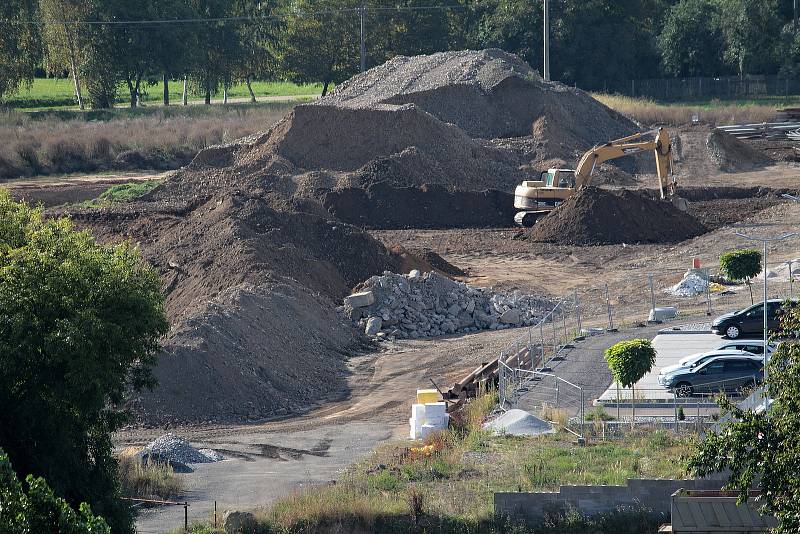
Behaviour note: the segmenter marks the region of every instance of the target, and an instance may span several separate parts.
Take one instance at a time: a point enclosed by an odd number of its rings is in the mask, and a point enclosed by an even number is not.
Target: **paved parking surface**
[[[712,350],[725,341],[720,336],[709,333],[671,333],[669,334],[658,334],[653,339],[653,345],[657,352],[656,361],[650,373],[644,376],[635,386],[635,398],[647,402],[672,401],[673,397],[672,393],[659,385],[657,379],[659,371],[664,367],[675,364],[682,358],[691,354]],[[615,402],[617,395],[616,386],[612,384],[599,398],[599,402],[606,404]],[[630,389],[620,387],[620,398],[630,400],[632,394]]]

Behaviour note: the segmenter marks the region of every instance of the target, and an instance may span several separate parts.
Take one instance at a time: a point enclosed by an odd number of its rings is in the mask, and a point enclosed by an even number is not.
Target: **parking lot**
[[[658,384],[657,377],[661,369],[670,365],[677,364],[680,359],[691,354],[708,351],[717,347],[725,340],[717,335],[709,333],[660,333],[653,338],[653,345],[657,352],[656,361],[651,371],[636,384],[634,393],[628,388],[620,388],[619,400],[629,405],[633,397],[638,405],[658,404],[673,401],[673,393]],[[617,388],[613,383],[598,399],[597,403],[607,406],[615,406],[617,402]]]

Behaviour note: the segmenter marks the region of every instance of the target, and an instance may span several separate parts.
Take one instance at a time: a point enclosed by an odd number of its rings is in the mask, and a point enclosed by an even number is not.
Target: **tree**
[[[238,63],[241,59],[242,53],[238,34],[234,25],[228,21],[218,21],[204,24],[202,28],[203,34],[198,50],[194,53],[193,70],[193,76],[203,93],[206,106],[211,104],[211,94],[216,92],[221,85],[227,91],[235,77]],[[190,5],[200,18],[222,18],[231,15],[232,4],[227,0],[191,0]]]
[[[711,0],[682,0],[670,7],[663,26],[657,40],[657,44],[665,74],[678,77],[698,76],[722,74],[724,70],[723,58],[724,42],[719,23],[719,10],[718,3]]]
[[[724,59],[742,76],[746,74],[765,74],[775,72],[777,64],[776,53],[779,47],[781,25],[778,16],[778,0],[719,0],[720,10],[720,23],[725,44]]]
[[[0,20],[15,22],[0,24],[1,29],[0,34],[0,101],[7,95],[14,92],[22,83],[32,81],[35,69],[40,59],[40,48],[39,35],[34,26],[16,22],[37,18],[37,7],[34,0],[6,0],[0,6]]]
[[[765,388],[772,402],[767,411],[750,409],[743,410],[724,396],[718,400],[725,421],[718,432],[709,433],[699,442],[689,461],[688,467],[697,477],[726,471],[730,473],[726,488],[739,491],[739,502],[746,501],[750,488],[760,489],[764,512],[778,517],[779,525],[773,532],[784,534],[800,532],[800,487],[797,483],[797,466],[800,461],[800,441],[796,440],[800,432],[800,343],[793,339],[779,344],[768,362],[769,380]],[[800,331],[800,310],[795,306],[787,311],[781,319],[781,335],[788,335]]]
[[[276,15],[282,5],[275,3],[268,4],[259,0],[233,0],[232,5],[232,15],[237,16],[246,16],[257,17],[239,25],[237,31],[241,52],[236,65],[236,78],[244,80],[250,94],[250,100],[255,104],[256,98],[251,83],[254,77],[265,79],[272,78],[279,72],[278,55],[276,51],[280,45],[280,37],[283,30],[283,18]]]
[[[47,533],[56,534],[110,534],[110,530],[103,518],[94,516],[88,504],[81,503],[77,514],[64,499],[56,497],[43,478],[36,478],[30,475],[26,478],[27,492],[23,489],[4,451],[0,448],[0,532],[7,534]]]
[[[635,397],[635,383],[651,370],[656,358],[656,352],[649,340],[641,339],[636,339],[619,342],[605,351],[605,358],[617,386],[630,387],[632,391],[632,397]],[[635,406],[632,402],[633,408],[631,426],[633,427],[635,416]]]
[[[85,21],[89,12],[89,4],[87,0],[39,0],[40,13],[44,22],[43,29],[43,37],[45,45],[47,69],[51,72],[57,72],[61,70],[69,70],[72,77],[76,99],[80,109],[84,110],[84,104],[81,83],[81,66],[83,62],[83,51],[85,47],[85,34],[81,25],[77,24],[67,24],[66,21]]]
[[[761,270],[761,253],[756,250],[750,249],[745,249],[726,253],[720,256],[720,266],[723,273],[726,278],[733,281],[745,281],[750,291],[751,300],[751,304],[755,303],[752,291],[751,279],[759,274]]]
[[[106,247],[95,242],[88,232],[77,232],[67,219],[43,219],[41,211],[13,201],[7,191],[0,189],[0,407],[0,446],[6,451],[20,478],[29,474],[44,477],[56,493],[73,505],[88,501],[95,512],[103,516],[116,534],[132,531],[130,506],[119,499],[119,485],[110,434],[126,420],[120,407],[126,391],[154,385],[151,368],[160,349],[159,340],[167,331],[160,277],[151,269],[143,265],[137,251],[127,244]]]
[[[298,0],[295,5],[296,9],[287,17],[285,31],[282,37],[282,53],[281,62],[286,75],[292,81],[296,83],[322,82],[323,86],[322,96],[326,95],[330,84],[342,82],[359,71],[359,22],[358,13],[354,10],[361,4],[354,0],[334,0],[327,2],[316,0]]]
[[[491,0],[480,4],[482,8],[479,12],[477,20],[473,22],[471,30],[467,32],[467,46],[474,48],[482,48],[493,47],[517,54],[532,66],[541,70],[543,51],[542,25],[543,21],[543,7],[541,2],[531,2],[523,0]]]

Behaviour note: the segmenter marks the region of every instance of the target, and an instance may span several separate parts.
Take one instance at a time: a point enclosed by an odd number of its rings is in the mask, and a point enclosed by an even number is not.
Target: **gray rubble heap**
[[[373,276],[363,284],[359,292],[345,298],[344,305],[338,309],[346,315],[368,335],[375,337],[419,338],[471,332],[488,329],[499,329],[536,324],[539,320],[552,306],[549,300],[516,292],[506,294],[452,280],[435,272],[422,274],[415,270],[407,275],[385,272],[380,276]]]
[[[219,461],[223,459],[222,455],[214,451],[207,449],[203,449],[199,450],[195,448],[185,439],[170,433],[168,433],[156,439],[140,451],[139,455],[147,455],[159,461],[177,462],[182,464],[205,463],[209,463]]]

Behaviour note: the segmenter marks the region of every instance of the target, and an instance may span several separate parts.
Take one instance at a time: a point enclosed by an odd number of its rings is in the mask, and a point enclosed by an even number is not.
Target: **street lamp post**
[[[736,232],[736,236],[752,241],[758,241],[763,243],[763,267],[764,289],[763,314],[763,333],[764,355],[764,409],[766,415],[768,407],[768,394],[767,390],[768,370],[769,357],[768,348],[768,288],[767,267],[768,243],[773,242],[782,241],[797,235],[796,233],[786,233],[782,235],[774,237],[763,237],[753,236],[738,232]]]
[[[545,81],[550,81],[550,62],[549,39],[549,0],[543,0],[543,77]]]

